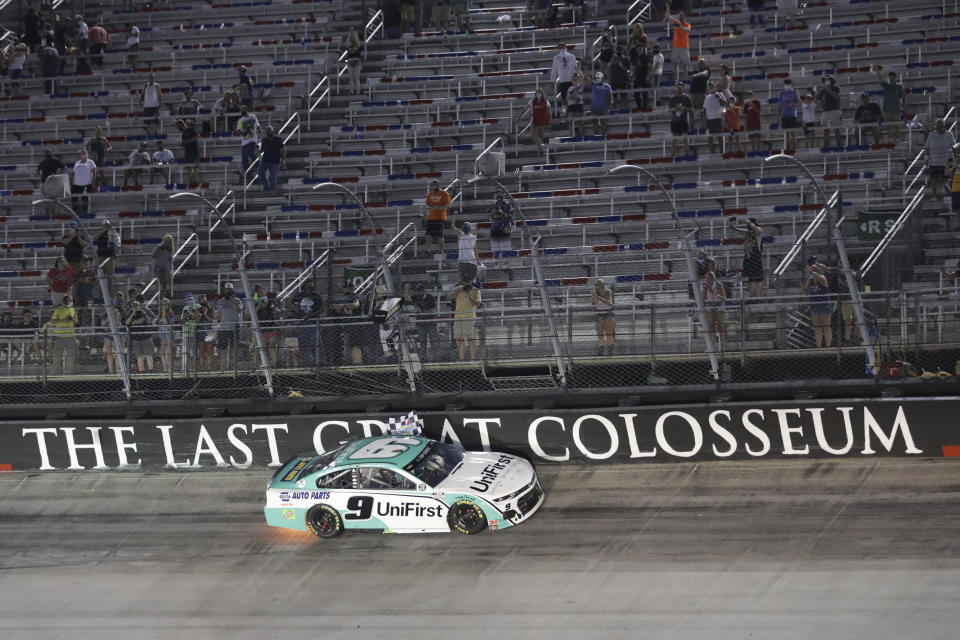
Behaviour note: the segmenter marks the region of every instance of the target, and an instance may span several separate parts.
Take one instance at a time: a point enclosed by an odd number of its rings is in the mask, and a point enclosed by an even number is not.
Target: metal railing
[[[190,248],[186,255],[182,257],[181,261],[172,270],[170,274],[168,298],[173,298],[170,294],[173,289],[173,283],[175,278],[179,273],[189,262],[191,258],[195,258],[196,266],[199,267],[200,263],[199,253],[200,249],[200,241],[197,233],[191,233],[174,253],[170,262],[175,263],[178,257],[185,249]],[[141,293],[145,298],[150,290],[156,285],[157,291],[145,302],[145,306],[149,308],[158,299],[160,294],[159,285],[160,283],[159,278],[155,277],[142,289]]]
[[[915,195],[913,191],[919,180],[921,182],[917,188],[921,191],[925,188],[925,184],[921,180],[925,173],[925,150],[921,148],[903,173],[903,180],[905,183],[909,180],[903,191],[903,202],[907,203],[913,200]],[[942,118],[947,122],[953,117],[953,122],[947,127],[947,131],[956,134],[958,121],[960,123],[960,110],[955,106],[951,106]],[[916,172],[911,172],[916,168]]]
[[[219,211],[219,207],[225,204],[229,199],[230,203],[224,212],[222,217],[217,216],[212,212],[208,212],[208,227],[207,231],[208,239],[208,252],[212,251],[213,235],[216,230],[226,217],[230,217],[232,222],[235,218],[236,214],[236,199],[232,190],[230,190],[216,203],[215,210]]]
[[[859,275],[861,279],[869,272],[890,244],[895,236],[902,228],[911,215],[921,204],[925,196],[924,190],[920,189],[913,197],[895,221],[886,232],[874,249],[862,264],[859,271]]]
[[[645,22],[651,19],[652,1],[635,0],[628,8],[626,16],[627,20],[627,28],[628,32],[635,23],[640,22]]]
[[[364,29],[364,45],[367,44],[379,33],[383,33],[384,23],[382,11],[378,10],[367,22]],[[338,58],[337,87],[339,92],[339,78],[348,71],[348,64],[339,65],[346,59],[347,52],[345,49]],[[366,47],[364,46],[363,53],[364,60],[366,57]]]
[[[316,269],[325,264],[330,257],[330,250],[327,249],[314,259],[295,277],[277,294],[276,298],[281,301],[285,300],[298,290],[303,283],[314,275]]]
[[[797,239],[782,259],[780,263],[773,272],[776,278],[782,277],[792,262],[800,252],[806,245],[815,232],[827,217],[829,209],[838,205],[841,197],[839,189],[830,196],[830,197],[823,207],[811,221],[809,225]]]
[[[294,112],[284,123],[276,133],[277,136],[287,135],[282,140],[285,146],[293,136],[297,135],[297,142],[299,145],[301,138],[301,129],[299,112]],[[247,204],[247,191],[256,181],[259,177],[259,171],[255,172],[253,171],[262,164],[262,151],[244,171],[243,176],[243,206],[245,211]],[[252,172],[254,172],[252,177],[248,180],[248,175]]]
[[[307,129],[311,131],[311,116],[314,111],[325,98],[327,102],[327,107],[330,107],[331,96],[329,76],[325,75],[313,88],[308,95],[307,100],[308,104],[307,115]],[[321,91],[319,96],[314,100],[314,95]]]

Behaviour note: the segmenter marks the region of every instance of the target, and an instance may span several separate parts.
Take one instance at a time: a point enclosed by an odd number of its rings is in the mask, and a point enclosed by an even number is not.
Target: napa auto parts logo
[[[943,456],[957,438],[950,427],[960,405],[956,399],[924,400],[829,403],[766,404],[618,410],[536,412],[507,410],[498,415],[422,413],[425,435],[442,441],[458,443],[472,450],[490,450],[523,455],[535,462],[605,462],[701,460],[737,458],[867,456],[874,455]],[[346,439],[386,434],[389,418],[300,416],[277,418],[272,422],[245,422],[220,419],[159,425],[143,421],[122,424],[100,422],[61,427],[47,422],[42,426],[0,425],[0,462],[19,470],[159,469],[184,470],[277,467],[294,455],[332,450]]]

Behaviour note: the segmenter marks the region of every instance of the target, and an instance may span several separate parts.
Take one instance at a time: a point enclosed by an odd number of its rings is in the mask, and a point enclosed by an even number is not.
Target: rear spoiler
[[[292,472],[296,461],[303,459],[305,459],[309,462],[314,456],[311,454],[303,454],[295,455],[285,461],[272,476],[270,482],[271,484],[279,478],[287,473]],[[303,468],[306,464],[305,462],[297,471]]]

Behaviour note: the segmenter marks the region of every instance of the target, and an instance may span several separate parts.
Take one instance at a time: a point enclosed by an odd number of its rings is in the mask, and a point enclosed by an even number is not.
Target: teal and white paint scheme
[[[485,529],[498,530],[515,525],[529,518],[542,504],[544,496],[532,465],[522,458],[495,452],[468,452],[458,445],[442,443],[424,437],[395,433],[353,441],[325,454],[299,456],[285,463],[268,484],[264,511],[268,525],[312,532],[321,537],[331,537],[349,529],[369,529],[392,533],[443,532],[477,533]]]

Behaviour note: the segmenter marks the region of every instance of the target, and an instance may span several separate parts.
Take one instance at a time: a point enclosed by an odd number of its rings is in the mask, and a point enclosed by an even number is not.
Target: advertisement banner
[[[960,411],[960,398],[910,399],[739,403],[665,407],[609,408],[590,410],[497,411],[422,413],[425,436],[461,444],[468,449],[502,451],[521,455],[537,463],[637,463],[774,458],[817,458],[883,456],[932,457],[960,455],[960,440],[955,417]],[[146,470],[180,470],[273,468],[295,454],[328,452],[348,440],[386,433],[389,419],[399,414],[368,414],[172,420],[0,422],[0,470],[25,471],[133,469]]]

